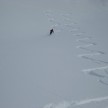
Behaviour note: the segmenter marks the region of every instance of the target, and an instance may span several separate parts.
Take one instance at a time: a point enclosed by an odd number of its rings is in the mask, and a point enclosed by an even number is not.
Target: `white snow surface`
[[[0,108],[108,108],[108,47],[107,49],[108,43],[108,4],[108,0],[0,0],[0,65],[0,84],[1,88],[0,93]],[[53,28],[55,33],[49,36],[49,31]]]

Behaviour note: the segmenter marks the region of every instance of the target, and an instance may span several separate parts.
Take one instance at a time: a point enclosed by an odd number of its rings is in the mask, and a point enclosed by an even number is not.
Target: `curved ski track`
[[[80,27],[78,27],[78,23],[72,21],[72,13],[64,14],[58,14],[62,17],[62,21],[64,21],[64,23],[61,22],[61,19],[60,21],[56,18],[55,18],[53,13],[54,13],[53,11],[50,10],[46,11],[45,10],[45,15],[47,16],[49,21],[50,21],[52,25],[51,27],[53,27],[56,33],[61,32],[63,31],[61,30],[67,30],[67,31],[72,33],[72,35],[77,37],[76,42],[76,43],[80,44],[84,44],[82,45],[74,46],[78,49],[86,51],[87,53],[78,54],[77,56],[80,58],[91,61],[93,63],[95,63],[100,66],[96,67],[95,67],[88,69],[83,69],[82,71],[86,76],[86,74],[91,75],[95,77],[96,77],[96,78],[98,82],[107,86],[108,86],[108,61],[106,61],[99,59],[95,58],[97,55],[97,57],[100,56],[104,56],[105,54],[106,53],[102,51],[97,49],[97,50],[92,49],[93,46],[94,48],[97,44],[96,42],[92,42],[93,37],[89,36],[87,36],[86,37],[85,32],[80,32]],[[60,107],[65,108],[76,107],[91,103],[95,103],[102,102],[108,100],[108,96],[104,97],[102,97],[90,99],[78,101],[66,102],[65,101],[58,104],[54,104],[52,103],[45,106],[44,108],[62,108]]]
[[[96,42],[92,42],[93,37],[89,36],[85,36],[84,33],[86,32],[79,32],[80,27],[76,26],[78,27],[74,27],[78,24],[76,22],[72,22],[72,13],[64,14],[60,14],[63,19],[60,20],[62,21],[57,20],[57,18],[54,18],[54,16],[53,11],[49,10],[45,12],[45,14],[48,18],[48,20],[52,23],[52,27],[54,28],[56,33],[59,32],[61,32],[63,30],[67,30],[68,32],[72,32],[73,37],[74,36],[76,36],[79,38],[76,41],[76,42],[81,43],[84,45],[80,45],[76,46],[77,49],[81,49],[87,51],[87,53],[79,54],[78,53],[78,57],[91,61],[94,63],[101,65],[104,65],[102,66],[96,67],[88,69],[81,70],[83,71],[83,72],[96,77],[98,78],[97,81],[103,84],[108,85],[108,73],[107,75],[108,71],[108,61],[100,60],[101,59],[96,59],[93,57],[98,56],[104,56],[105,54],[106,53],[100,50],[96,50],[88,48],[91,47],[93,47],[97,45],[97,43]],[[104,77],[99,77],[102,76]],[[66,23],[63,23],[64,22]]]

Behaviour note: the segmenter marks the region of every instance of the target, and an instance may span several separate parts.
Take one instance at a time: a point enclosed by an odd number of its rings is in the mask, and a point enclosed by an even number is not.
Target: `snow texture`
[[[108,30],[107,31],[108,25],[108,4],[107,0],[42,0],[18,0],[20,1],[12,0],[0,0],[1,9],[0,10],[1,21],[0,32],[0,71],[0,83],[1,87],[0,98],[0,108],[65,108],[108,108],[108,52],[107,48],[108,44],[107,40]],[[49,35],[49,31],[53,28],[55,32],[51,35]]]

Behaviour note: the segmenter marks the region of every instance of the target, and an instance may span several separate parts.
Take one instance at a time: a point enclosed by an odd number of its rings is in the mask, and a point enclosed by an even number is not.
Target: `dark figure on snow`
[[[50,31],[50,35],[55,32],[54,31],[52,28]]]

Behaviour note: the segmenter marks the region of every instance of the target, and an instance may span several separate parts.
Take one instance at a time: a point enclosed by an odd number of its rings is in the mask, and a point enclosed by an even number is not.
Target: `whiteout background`
[[[0,0],[0,108],[59,108],[108,108],[108,74],[107,70],[108,62],[107,64],[108,58],[108,36],[108,4],[107,0],[44,0]],[[89,53],[91,54],[98,53],[98,55],[94,55],[90,58],[86,59],[80,55]],[[51,36],[49,36],[49,30],[54,26],[55,33]],[[86,46],[85,50],[81,48],[82,44],[84,49],[84,46],[88,44],[92,46],[88,47]],[[93,68],[95,70],[89,71],[84,71],[84,70]],[[102,55],[99,51],[105,52]],[[84,38],[84,41],[80,40]],[[89,52],[87,49],[90,49]],[[91,75],[89,74],[91,71]]]

